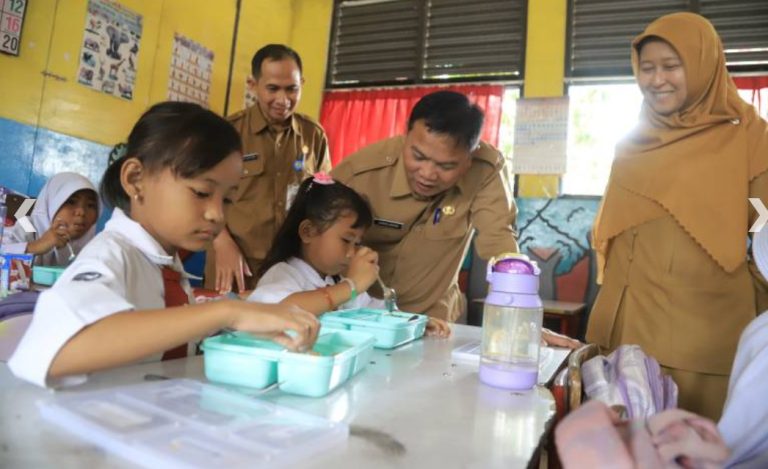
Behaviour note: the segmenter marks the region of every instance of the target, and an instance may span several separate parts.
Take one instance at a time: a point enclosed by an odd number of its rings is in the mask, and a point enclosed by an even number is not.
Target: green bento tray
[[[294,353],[271,341],[256,338],[249,334],[241,332],[227,333],[212,337],[203,341],[205,375],[208,380],[226,384],[260,388],[279,383],[279,388],[282,392],[320,398],[335,389],[363,369],[368,363],[375,339],[372,335],[361,332],[322,328],[311,353]]]
[[[390,313],[385,310],[366,308],[359,308],[326,313],[321,316],[321,324],[326,327],[372,334],[376,338],[375,348],[386,349],[391,349],[420,338],[424,335],[428,319],[426,315],[416,314],[397,311]]]

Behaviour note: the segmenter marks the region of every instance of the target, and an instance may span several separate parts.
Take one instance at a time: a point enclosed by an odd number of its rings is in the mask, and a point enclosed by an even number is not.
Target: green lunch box
[[[368,333],[376,338],[375,348],[386,349],[394,348],[420,338],[424,335],[428,319],[426,315],[415,314],[398,311],[390,313],[384,310],[366,308],[343,310],[323,314],[320,319],[324,327]]]
[[[203,343],[205,376],[208,380],[219,383],[259,388],[263,388],[278,382],[282,392],[312,397],[324,396],[354,376],[368,364],[375,339],[369,334],[358,332],[323,328],[311,353],[294,353],[271,341],[256,338],[249,334],[241,332],[227,333],[205,339]]]

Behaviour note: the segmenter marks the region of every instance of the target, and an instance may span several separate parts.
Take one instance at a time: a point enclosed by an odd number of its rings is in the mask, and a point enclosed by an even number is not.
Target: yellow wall
[[[302,99],[297,110],[316,119],[319,115],[325,80],[325,71],[331,23],[333,0],[242,0],[240,17],[233,70],[228,113],[231,114],[243,109],[246,78],[251,72],[251,60],[255,52],[261,47],[269,43],[283,43],[295,49],[301,55],[305,82]]]
[[[148,2],[140,0],[120,0],[123,6],[143,16],[142,38],[139,46],[137,72],[132,101],[118,98],[79,84],[77,75],[85,27],[87,0],[59,0],[54,23],[53,38],[49,54],[47,71],[66,80],[46,78],[39,122],[41,127],[65,134],[108,145],[124,140],[137,118],[148,106],[162,6],[162,2]]]
[[[164,0],[162,8],[159,36],[150,94],[150,102],[159,102],[167,99],[169,71],[174,33],[178,33],[203,45],[214,53],[213,70],[209,100],[210,109],[218,113],[223,113],[229,69],[231,47],[236,10],[236,0],[219,0],[215,2],[216,8],[211,8],[211,0]]]
[[[232,33],[235,15],[236,0],[218,1],[214,10],[208,0],[166,0],[162,1],[120,0],[120,4],[144,16],[133,99],[126,100],[105,94],[79,84],[77,78],[86,17],[87,0],[37,0],[29,3],[22,34],[21,57],[0,56],[0,116],[27,124],[36,125],[61,133],[108,145],[124,140],[138,117],[150,104],[167,99],[167,90],[173,35],[177,32],[203,44],[215,53],[210,102],[212,110],[223,112],[228,74]],[[51,74],[45,79],[43,72]]]
[[[525,98],[562,96],[564,89],[564,64],[566,37],[567,0],[528,0],[528,17],[526,45],[525,82],[523,90]],[[518,195],[522,197],[557,197],[559,190],[559,177],[555,175],[521,175],[519,179]]]
[[[27,4],[21,38],[20,55],[17,57],[0,54],[0,117],[9,119],[32,125],[37,125],[44,78],[42,73],[46,67],[49,45],[53,28],[54,14],[56,7],[56,0],[36,0]]]
[[[325,83],[327,61],[333,10],[333,0],[293,0],[294,10],[290,44],[300,55],[302,59],[305,82],[302,99],[298,108],[298,111],[318,119],[320,110]]]

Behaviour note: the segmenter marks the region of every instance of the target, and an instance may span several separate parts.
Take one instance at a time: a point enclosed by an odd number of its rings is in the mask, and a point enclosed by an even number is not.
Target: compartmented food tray
[[[367,365],[375,340],[371,334],[361,332],[323,328],[312,351],[305,353],[294,353],[271,341],[256,338],[249,334],[240,332],[222,334],[203,341],[205,376],[211,381],[235,385],[263,388],[277,382],[281,391],[289,393],[313,397],[324,396],[348,380]]]
[[[376,338],[375,348],[386,349],[394,348],[420,338],[424,335],[428,319],[425,315],[415,314],[398,311],[390,313],[384,310],[365,308],[328,312],[320,317],[323,326],[372,334]]]

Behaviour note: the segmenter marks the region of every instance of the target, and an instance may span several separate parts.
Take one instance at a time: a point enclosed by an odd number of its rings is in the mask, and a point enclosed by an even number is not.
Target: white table
[[[488,387],[479,383],[476,365],[451,361],[452,348],[480,338],[480,327],[454,325],[453,337],[449,339],[424,339],[391,351],[376,350],[368,367],[347,383],[324,398],[310,398],[287,395],[277,390],[264,394],[261,398],[281,405],[350,424],[351,435],[347,443],[300,465],[304,468],[392,468],[396,467],[443,468],[522,468],[535,458],[540,441],[554,415],[554,401],[548,389],[540,387],[526,393],[514,393]],[[128,463],[42,420],[35,405],[36,400],[48,397],[51,393],[14,378],[5,364],[0,364],[0,467],[43,467],[72,468],[133,467]],[[131,366],[92,375],[86,385],[65,392],[75,392],[143,382],[146,374],[204,380],[202,356],[185,359]]]

